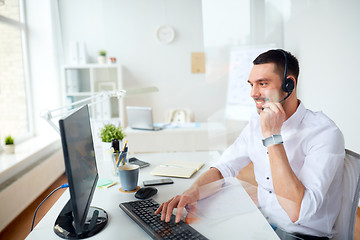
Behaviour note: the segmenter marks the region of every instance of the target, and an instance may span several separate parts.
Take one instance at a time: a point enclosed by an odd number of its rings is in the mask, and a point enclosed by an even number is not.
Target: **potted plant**
[[[98,62],[100,64],[105,64],[107,61],[106,57],[107,53],[105,50],[101,50],[99,51]]]
[[[14,139],[10,136],[12,135],[10,135],[6,137],[5,140],[5,148],[4,146],[5,153],[12,154],[15,152],[15,148]]]
[[[125,135],[121,126],[116,126],[113,124],[108,123],[110,124],[105,124],[100,130],[100,137],[102,141],[102,145],[103,155],[104,160],[111,160],[112,152],[112,141],[116,140],[120,141],[117,144],[121,146],[121,141],[124,139]]]

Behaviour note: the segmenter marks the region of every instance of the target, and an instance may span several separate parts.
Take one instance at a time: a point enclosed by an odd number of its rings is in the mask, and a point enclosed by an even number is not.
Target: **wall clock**
[[[175,32],[173,28],[167,25],[162,25],[164,26],[160,26],[156,31],[155,36],[158,42],[165,44],[169,44],[169,43],[173,42],[173,41],[175,37]]]

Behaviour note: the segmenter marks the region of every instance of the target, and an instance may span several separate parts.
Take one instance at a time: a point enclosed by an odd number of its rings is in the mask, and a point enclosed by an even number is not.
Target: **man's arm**
[[[289,217],[292,222],[296,222],[298,220],[300,212],[302,200],[305,192],[305,188],[304,186],[292,170],[289,163],[283,144],[279,144],[275,145],[268,146],[268,151],[273,181],[274,190],[280,205],[285,210]]]
[[[277,144],[268,146],[268,151],[274,190],[280,205],[286,212],[292,222],[296,222],[298,220],[300,212],[302,200],[305,192],[305,188],[292,170],[289,163],[283,144]],[[261,128],[264,139],[276,134],[280,134],[281,128],[286,118],[286,114],[280,103],[266,103],[263,110],[260,115],[261,119]]]
[[[166,220],[164,221],[169,222],[174,208],[177,208],[177,212],[175,222],[179,222],[182,216],[183,210],[186,206],[190,204],[195,203],[202,197],[200,191],[199,192],[200,187],[212,182],[222,179],[223,177],[218,169],[214,168],[210,168],[210,169],[201,175],[192,185],[192,186],[181,195],[176,196],[166,202],[162,203],[159,208],[155,212],[155,214],[159,214],[161,211],[161,220]]]

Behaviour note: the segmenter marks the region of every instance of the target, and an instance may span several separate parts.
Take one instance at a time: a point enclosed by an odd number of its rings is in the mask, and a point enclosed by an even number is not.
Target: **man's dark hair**
[[[255,59],[253,62],[254,66],[255,65],[270,63],[275,63],[276,67],[276,71],[283,80],[284,75],[285,61],[285,57],[282,51],[286,52],[288,65],[287,75],[292,75],[296,80],[296,85],[298,81],[299,69],[299,64],[297,58],[291,54],[291,53],[284,50],[277,50],[273,49],[275,50],[270,50],[266,52],[262,53],[257,57]]]

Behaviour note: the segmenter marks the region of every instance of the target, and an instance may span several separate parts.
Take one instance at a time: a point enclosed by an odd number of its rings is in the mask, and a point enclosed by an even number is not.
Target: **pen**
[[[160,165],[160,167],[166,167],[179,168],[184,168],[182,166],[170,165]]]
[[[125,165],[125,161],[128,149],[129,148],[125,147],[121,154],[120,166],[121,165]]]
[[[127,146],[127,141],[128,143],[127,139],[124,145],[123,150],[124,151]]]
[[[119,157],[119,161],[117,165],[118,168],[120,166],[118,165],[123,165],[123,160],[124,152],[122,151]]]
[[[115,154],[115,162],[118,167],[119,164],[119,159],[120,161],[119,156],[119,151],[116,151]]]
[[[119,183],[117,182],[113,182],[113,183],[103,187],[108,188],[109,188]]]

